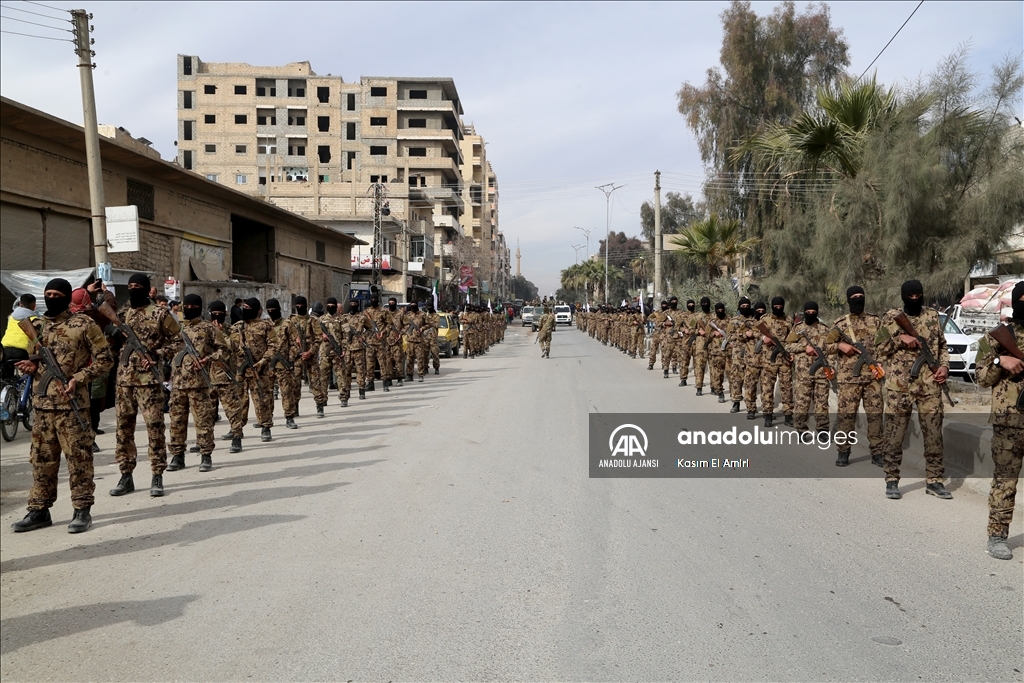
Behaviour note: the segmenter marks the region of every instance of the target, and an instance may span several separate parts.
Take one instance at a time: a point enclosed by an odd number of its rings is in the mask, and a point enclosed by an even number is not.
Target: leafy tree
[[[670,238],[671,243],[679,247],[675,253],[680,258],[696,265],[706,268],[707,277],[709,282],[721,275],[721,268],[733,266],[737,258],[747,253],[759,242],[759,238],[740,239],[740,221],[720,218],[717,214],[712,213],[709,217],[694,222],[680,233]]]
[[[539,300],[539,294],[536,286],[522,275],[514,276],[511,281],[514,294],[514,298],[526,301]]]
[[[663,235],[677,234],[691,222],[702,216],[702,212],[695,206],[692,198],[689,193],[681,194],[674,192],[667,192],[661,208],[661,222]],[[646,200],[641,206],[640,211],[642,235],[649,245],[653,248],[654,240],[654,205]]]
[[[608,237],[611,246],[608,255],[609,268],[628,266],[632,259],[644,253],[644,244],[636,237],[627,237],[625,232],[616,232],[612,231]],[[603,267],[605,252],[605,240],[601,239],[599,243],[598,257]]]

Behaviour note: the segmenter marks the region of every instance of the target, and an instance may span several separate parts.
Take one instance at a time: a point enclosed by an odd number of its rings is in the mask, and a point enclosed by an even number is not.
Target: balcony
[[[439,202],[446,206],[454,206],[458,208],[461,214],[465,209],[465,205],[460,193],[460,188],[440,187],[413,188],[409,187],[409,199],[415,201],[420,201]]]
[[[460,171],[458,166],[452,158],[445,156],[425,157],[401,157],[401,163],[407,163],[410,171],[419,170],[442,170],[449,171],[452,176],[456,178],[460,177]]]
[[[413,99],[398,100],[397,107],[398,111],[410,111],[441,112],[452,115],[453,117],[457,115],[453,102],[449,100]]]

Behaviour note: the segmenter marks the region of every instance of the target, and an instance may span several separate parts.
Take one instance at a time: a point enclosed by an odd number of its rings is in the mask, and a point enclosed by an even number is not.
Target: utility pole
[[[576,259],[576,263],[578,266],[579,262],[579,250],[585,247],[582,245],[569,245],[575,250]]]
[[[93,70],[96,65],[91,61],[94,54],[90,46],[95,42],[90,36],[92,15],[80,9],[70,11],[73,17],[75,50],[79,57],[79,63],[84,119],[84,129],[90,200],[90,206],[94,256],[98,277],[109,280],[111,268],[108,255],[105,216],[105,202],[95,97],[93,82]]]
[[[606,231],[605,254],[605,286],[604,295],[605,303],[608,303],[609,297],[609,263],[610,241],[610,197],[613,192],[626,185],[615,186],[612,182],[595,187],[606,195]]]
[[[660,171],[655,170],[654,204],[654,297],[657,301],[661,296],[663,243],[662,234],[661,218],[660,183]]]
[[[402,237],[401,241],[402,247],[402,289],[403,303],[409,303],[408,292],[408,259],[410,251],[409,248],[409,239],[407,227],[407,222],[401,221]]]
[[[379,297],[382,286],[382,266],[383,250],[382,217],[391,213],[385,198],[385,186],[379,182],[374,184],[372,188],[374,200],[374,234],[371,258],[371,297],[376,292]]]
[[[573,228],[579,230],[585,234],[587,242],[586,247],[587,261],[590,257],[589,250],[589,236],[593,229],[585,230],[583,228],[576,226]]]

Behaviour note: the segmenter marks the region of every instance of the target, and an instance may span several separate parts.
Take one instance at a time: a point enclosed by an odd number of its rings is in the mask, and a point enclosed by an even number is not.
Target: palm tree
[[[746,253],[759,243],[759,238],[741,240],[739,233],[740,224],[738,220],[730,219],[721,219],[713,213],[706,218],[694,222],[680,233],[671,237],[670,242],[679,248],[677,253],[685,260],[706,268],[710,282],[721,274],[721,266],[731,267],[736,258]]]
[[[641,283],[646,283],[648,279],[648,261],[646,255],[641,255],[631,260],[629,265],[634,276],[640,279]]]

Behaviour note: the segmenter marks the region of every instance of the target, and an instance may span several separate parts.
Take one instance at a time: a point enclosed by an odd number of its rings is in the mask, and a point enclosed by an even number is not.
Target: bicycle
[[[15,438],[19,422],[30,432],[32,428],[32,391],[33,379],[31,375],[26,375],[18,372],[14,379],[5,381],[0,392],[0,434],[4,441],[10,442]]]

